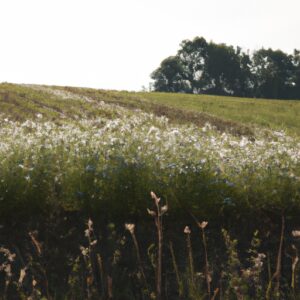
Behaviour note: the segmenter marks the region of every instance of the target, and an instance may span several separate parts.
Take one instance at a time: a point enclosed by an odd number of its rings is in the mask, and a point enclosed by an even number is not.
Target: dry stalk
[[[205,267],[204,271],[207,289],[208,299],[211,299],[211,288],[210,284],[212,280],[211,277],[209,267],[208,255],[206,237],[205,232],[205,228],[208,224],[207,220],[200,223],[194,215],[190,212],[189,212],[192,217],[198,226],[201,230],[202,234],[202,237],[201,235],[204,250],[205,258]]]
[[[202,240],[204,249],[205,257],[205,275],[207,287],[208,299],[211,299],[211,289],[210,285],[211,281],[211,278],[209,270],[209,266],[207,250],[207,246],[205,232],[205,227],[207,226],[208,222],[201,222],[203,223],[198,223],[198,225],[201,229],[202,231]]]
[[[280,241],[279,246],[277,258],[276,269],[269,282],[268,287],[266,293],[266,298],[267,300],[271,299],[270,296],[272,285],[273,280],[276,280],[275,291],[276,297],[279,295],[280,285],[281,270],[282,254],[283,243],[284,239],[285,223],[285,218],[283,214],[282,213],[281,220],[282,220],[281,225]]]
[[[154,192],[151,192],[151,196],[154,201],[156,209],[156,211],[153,211],[148,209],[148,212],[154,219],[157,230],[158,243],[157,258],[156,280],[156,300],[161,300],[162,298],[162,256],[163,236],[162,217],[164,213],[168,212],[168,207],[167,205],[161,206],[160,199],[161,198],[158,198]]]
[[[102,289],[102,298],[104,298],[105,294],[105,290],[104,275],[104,271],[103,262],[100,254],[98,252],[96,256],[97,257],[97,261],[100,273],[100,277]]]
[[[172,242],[170,240],[169,245],[169,247],[172,259],[173,267],[175,272],[177,284],[178,286],[179,295],[180,297],[183,296],[183,286],[182,282],[180,278],[178,266],[177,264],[175,255]]]
[[[146,278],[142,261],[141,257],[138,242],[135,233],[134,228],[135,230],[135,224],[125,224],[125,229],[129,231],[133,240],[136,252],[139,268],[145,285],[148,292],[149,294],[148,282]]]
[[[111,276],[107,276],[107,285],[108,295],[108,299],[113,299],[113,283],[112,278]]]
[[[184,229],[184,233],[186,234],[186,240],[188,252],[189,267],[191,280],[194,289],[195,286],[194,271],[194,266],[192,250],[191,239],[190,234],[191,236],[191,231],[189,227],[187,225]]]
[[[40,242],[38,240],[36,236],[37,232],[28,232],[29,235],[39,258],[41,258],[42,254],[42,246]],[[42,267],[42,262],[40,262],[40,269],[43,275],[44,279],[44,283],[46,295],[49,300],[53,298],[50,296],[49,287],[49,283],[46,271],[44,267],[43,265]]]
[[[214,290],[214,293],[211,299],[209,300],[215,300],[220,290],[221,289],[217,288]]]
[[[299,258],[298,251],[295,245],[292,245],[292,249],[294,250],[295,254],[292,258],[292,276],[291,287],[293,291],[294,295],[295,293],[295,281],[296,275],[295,273],[296,267],[299,261]]]

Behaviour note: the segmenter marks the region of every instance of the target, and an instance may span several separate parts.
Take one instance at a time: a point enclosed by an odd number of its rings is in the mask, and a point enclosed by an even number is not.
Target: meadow
[[[298,299],[297,277],[299,273],[297,248],[300,210],[300,101],[263,100],[176,94],[119,92],[79,88],[30,85],[17,85],[4,83],[0,85],[0,161],[1,281],[3,299],[105,299]],[[193,253],[193,247],[197,248],[197,254]]]

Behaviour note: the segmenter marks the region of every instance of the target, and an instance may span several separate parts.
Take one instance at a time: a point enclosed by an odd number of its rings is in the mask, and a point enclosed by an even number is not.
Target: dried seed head
[[[250,269],[243,269],[241,270],[242,272],[243,277],[247,278],[251,277],[252,273]]]
[[[85,236],[88,237],[90,236],[90,230],[88,229],[87,228],[84,232]]]
[[[35,231],[33,232],[29,232],[29,235],[31,239],[33,244],[35,247],[38,254],[39,255],[43,254],[42,253],[42,247],[41,245],[35,236],[37,235],[37,232]]]
[[[184,229],[184,233],[186,234],[190,234],[191,232],[190,228],[188,227],[190,226],[186,226]]]
[[[20,274],[18,282],[20,284],[22,284],[24,279],[26,275],[26,268],[20,270]]]
[[[32,285],[34,288],[37,284],[37,282],[34,278],[32,281]]]
[[[93,227],[93,223],[91,219],[89,219],[87,224],[90,231],[92,231],[93,230],[92,225]]]
[[[10,250],[6,248],[2,247],[0,248],[0,252],[4,254],[7,257],[8,261],[13,262],[15,260],[16,254],[10,252]]]
[[[202,229],[204,229],[208,224],[208,222],[206,221],[202,221],[204,222],[198,223],[198,226]]]
[[[6,264],[4,267],[4,272],[5,272],[7,277],[12,277],[12,271],[11,264]]]
[[[132,235],[134,233],[135,225],[136,224],[130,224],[126,223],[125,225],[125,229],[128,230]]]
[[[161,214],[163,214],[167,212],[168,210],[168,205],[165,205],[161,207]]]
[[[10,253],[9,257],[8,255],[8,259],[11,263],[12,262],[15,260],[16,254],[12,253]]]
[[[148,214],[154,217],[156,216],[156,215],[155,211],[153,211],[147,208],[147,210]]]
[[[152,191],[151,190],[150,194],[153,199],[155,199],[157,197],[155,193]]]
[[[293,230],[292,233],[293,237],[298,238],[300,237],[300,230]]]
[[[90,244],[92,246],[96,245],[97,244],[97,240],[93,240]]]
[[[156,205],[158,205],[160,201],[160,197],[159,199],[153,191],[151,191],[151,193],[150,193],[152,198],[155,202]]]
[[[261,259],[267,258],[265,257],[267,256],[263,253],[258,253],[258,257]]]
[[[83,256],[87,256],[89,251],[87,250],[89,249],[82,246],[80,246],[80,249]]]

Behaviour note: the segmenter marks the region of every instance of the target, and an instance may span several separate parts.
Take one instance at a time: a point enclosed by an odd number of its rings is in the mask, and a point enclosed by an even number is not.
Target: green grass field
[[[295,135],[300,135],[300,101],[292,100],[269,100],[203,95],[174,94],[170,93],[144,93],[109,91],[100,90],[85,88],[63,87],[54,87],[58,90],[73,92],[75,94],[89,97],[96,101],[105,101],[108,103],[114,103],[131,108],[139,108],[146,112],[150,112],[160,115],[166,115],[171,121],[179,123],[186,122],[190,122],[202,125],[207,121],[217,126],[222,123],[221,128],[247,128],[260,127],[275,130],[285,130],[288,134]],[[75,101],[71,106],[68,98],[60,99],[59,95],[52,95],[49,99],[49,94],[23,86],[10,84],[0,84],[0,109],[2,113],[7,114],[13,118],[23,120],[29,117],[34,117],[36,113],[43,113],[49,119],[59,119],[63,113],[68,118],[85,114],[88,116],[93,117],[105,112],[95,109],[93,102],[79,101]]]
[[[269,128],[275,130],[287,130],[287,132],[299,135],[300,133],[300,101],[290,100],[273,100],[255,99],[228,97],[221,96],[199,95],[168,94],[166,93],[146,93],[140,95],[149,101],[170,106],[184,110],[207,113],[213,115],[222,119],[234,121],[249,126],[260,126]]]
[[[202,125],[201,119],[212,123],[217,125],[220,123],[227,123],[229,127],[233,126],[237,127],[259,127],[268,128],[274,130],[284,130],[291,134],[300,135],[300,101],[292,100],[273,100],[255,99],[231,97],[204,95],[174,94],[170,93],[141,93],[119,92],[107,92],[90,89],[74,88],[70,88],[72,91],[100,99],[103,97],[103,93],[106,95],[110,94],[112,98],[109,100],[128,106],[136,107],[141,109],[159,114],[162,113],[167,115],[170,119],[178,122],[183,121],[193,121],[195,118],[200,119],[196,122]],[[175,112],[170,109],[175,109]]]

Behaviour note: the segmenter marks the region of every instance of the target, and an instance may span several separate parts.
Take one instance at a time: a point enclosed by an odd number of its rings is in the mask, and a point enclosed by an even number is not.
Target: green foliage
[[[299,54],[296,49],[293,57],[279,50],[275,51],[271,49],[261,49],[257,51],[251,56],[247,53],[242,52],[240,47],[234,48],[225,44],[207,43],[203,37],[197,37],[192,40],[184,40],[181,44],[176,56],[169,57],[162,62],[159,68],[154,71],[151,76],[154,81],[154,87],[155,91],[166,92],[177,92],[203,94],[228,95],[266,98],[285,99],[300,99],[299,86]]]
[[[293,55],[288,55],[281,51],[280,50],[274,51],[271,49],[266,50],[262,49],[255,52],[253,56],[253,67],[255,74],[256,79],[255,82],[255,97],[261,97],[278,99],[289,98],[300,98],[300,95],[293,95],[295,82],[294,81],[294,76],[295,67],[293,63]]]

